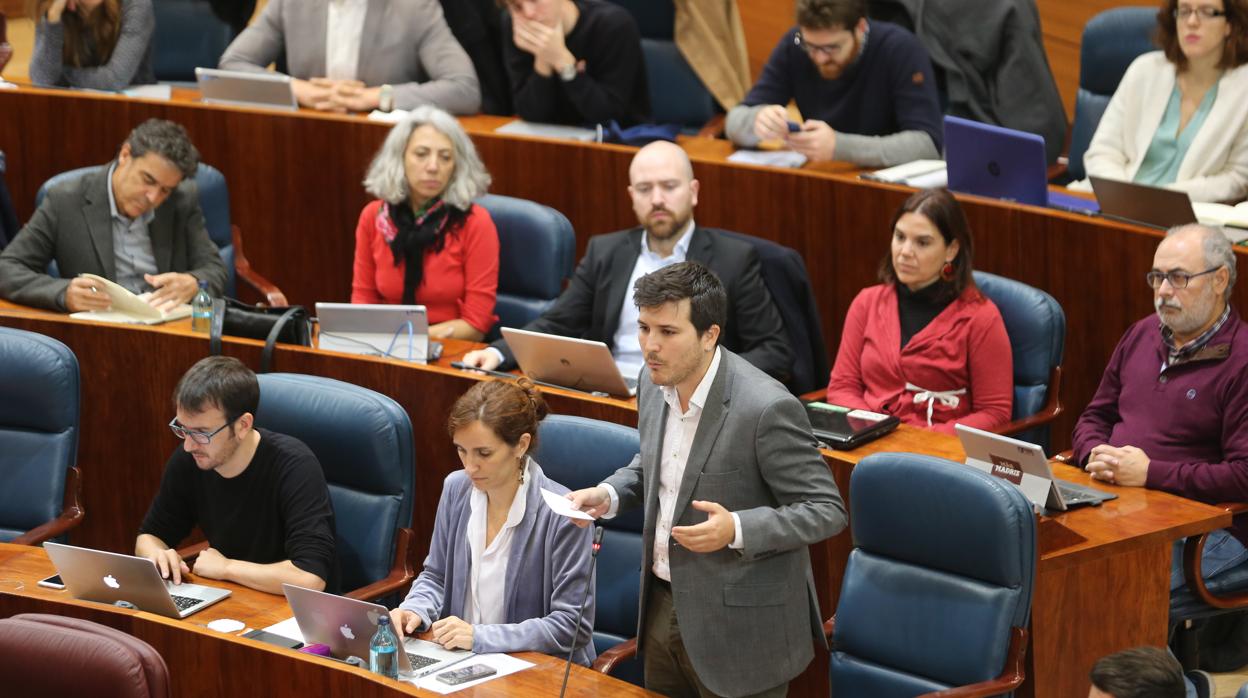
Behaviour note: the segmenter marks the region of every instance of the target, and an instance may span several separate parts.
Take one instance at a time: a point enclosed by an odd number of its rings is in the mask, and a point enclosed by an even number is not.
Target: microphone
[[[595,526],[591,552],[591,568],[589,577],[574,627],[573,637],[571,641],[565,668],[565,673],[558,698],[564,698],[570,673],[571,666],[580,624],[587,601],[590,588],[593,584],[597,555],[601,548],[604,530],[601,526]],[[593,642],[591,634],[588,642]]]

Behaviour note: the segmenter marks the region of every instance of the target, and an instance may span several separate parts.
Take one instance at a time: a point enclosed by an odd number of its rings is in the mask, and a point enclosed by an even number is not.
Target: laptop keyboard
[[[175,605],[179,611],[184,611],[203,602],[202,599],[195,598],[171,594],[171,597]]]
[[[407,655],[413,671],[418,671],[423,668],[436,664],[442,660],[409,652],[408,651]]]

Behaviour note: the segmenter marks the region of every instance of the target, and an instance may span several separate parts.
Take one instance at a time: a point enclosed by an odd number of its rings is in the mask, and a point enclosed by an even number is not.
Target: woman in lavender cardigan
[[[431,630],[433,640],[444,646],[482,652],[536,651],[566,656],[575,637],[575,661],[588,666],[596,656],[591,640],[595,606],[591,568],[592,528],[579,528],[544,505],[541,489],[566,494],[566,487],[546,478],[538,464],[526,454],[536,447],[538,423],[548,410],[535,386],[525,377],[516,382],[486,381],[476,384],[455,403],[447,426],[464,467],[446,478],[437,511],[433,536],[424,567],[403,603],[391,612],[394,627],[403,635]],[[587,587],[590,595],[579,627],[573,627]]]

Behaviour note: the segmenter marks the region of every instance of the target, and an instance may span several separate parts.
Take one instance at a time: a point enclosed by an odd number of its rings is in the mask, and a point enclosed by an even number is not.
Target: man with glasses
[[[869,167],[885,167],[918,159],[939,159],[942,141],[942,118],[931,61],[917,38],[900,26],[866,19],[866,0],[796,0],[797,27],[785,34],[773,51],[759,79],[741,103],[728,113],[727,136],[739,146],[754,147],[762,140],[780,140],[812,161],[846,161]],[[785,107],[793,99],[805,122],[789,122]]]
[[[284,582],[318,590],[335,590],[337,578],[333,512],[322,467],[307,446],[295,438],[255,427],[254,416],[260,397],[256,375],[239,361],[228,357],[209,357],[198,362],[181,378],[174,395],[175,417],[168,426],[182,443],[169,458],[158,493],[140,527],[135,554],[153,560],[163,576],[179,584],[188,572],[202,577],[226,580],[278,595]],[[209,544],[189,566],[171,546],[181,543],[198,524]]]

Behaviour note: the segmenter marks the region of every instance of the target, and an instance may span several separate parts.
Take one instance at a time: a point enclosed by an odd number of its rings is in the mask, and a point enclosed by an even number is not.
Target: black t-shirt
[[[198,523],[210,544],[226,557],[264,565],[290,559],[295,566],[326,581],[327,590],[336,590],[338,579],[335,552],[334,514],[322,467],[307,445],[292,437],[259,428],[261,440],[248,467],[237,477],[226,479],[214,471],[202,471],[181,446],[169,457],[159,490],[138,532],[153,535],[168,545],[177,546]]]
[[[517,115],[530,122],[589,125],[615,120],[625,127],[648,121],[650,113],[649,96],[638,28],[632,16],[623,7],[601,0],[576,0],[580,14],[572,31],[565,36],[565,45],[583,68],[572,81],[564,83],[557,73],[545,78],[533,71],[534,56],[515,47],[510,13],[505,13],[502,26],[504,55]]]

